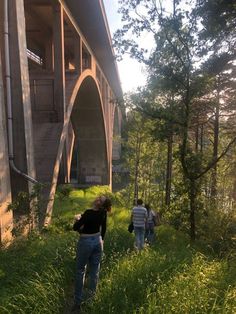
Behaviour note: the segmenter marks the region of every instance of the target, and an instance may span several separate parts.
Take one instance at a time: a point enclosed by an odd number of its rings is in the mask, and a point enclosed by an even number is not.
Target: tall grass
[[[219,260],[208,257],[197,251],[197,249],[190,246],[187,239],[170,228],[163,226],[159,228],[156,244],[140,253],[134,251],[130,251],[125,255],[119,258],[113,266],[113,268],[105,268],[102,272],[102,277],[99,284],[99,290],[92,306],[86,307],[84,313],[174,313],[236,313],[236,272],[235,265],[229,266],[226,261]]]
[[[157,230],[157,236],[155,244],[138,253],[133,249],[134,235],[128,233],[127,228],[130,213],[128,209],[113,206],[113,210],[108,219],[108,229],[105,240],[104,255],[101,270],[98,290],[94,301],[83,305],[82,313],[100,314],[119,313],[129,314],[136,313],[182,313],[236,313],[236,261],[220,260],[199,249],[197,245],[191,245],[187,237],[167,226],[160,226]],[[28,239],[17,241],[9,249],[0,252],[0,313],[58,313],[62,313],[66,302],[73,289],[75,268],[75,248],[78,235],[71,230],[74,215],[88,208],[96,195],[107,192],[106,187],[102,191],[97,187],[85,191],[72,191],[69,197],[56,199],[54,216],[52,225],[40,235],[33,235]]]

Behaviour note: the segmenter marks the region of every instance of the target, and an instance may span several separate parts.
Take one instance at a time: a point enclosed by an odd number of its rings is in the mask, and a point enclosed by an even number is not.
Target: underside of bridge
[[[100,184],[104,185],[109,184],[110,181],[108,169],[108,164],[105,129],[101,101],[97,86],[92,77],[87,77],[83,82],[78,92],[73,108],[71,116],[71,121],[75,137],[74,140],[72,161],[70,175],[71,182],[75,182],[82,186],[94,184]]]
[[[117,106],[118,100],[123,97],[103,4],[101,0],[2,0],[0,4],[0,70],[0,110],[2,117],[0,124],[0,136],[4,138],[4,147],[0,161],[0,174],[5,173],[0,178],[0,243],[9,237],[13,221],[18,215],[17,211],[12,214],[7,209],[8,204],[15,199],[21,191],[31,193],[34,179],[47,185],[44,190],[45,210],[46,218],[51,216],[56,188],[59,183],[75,183],[79,186],[106,185],[112,186],[112,159],[119,159],[120,151],[119,141],[113,147],[113,133],[119,136],[122,114]]]

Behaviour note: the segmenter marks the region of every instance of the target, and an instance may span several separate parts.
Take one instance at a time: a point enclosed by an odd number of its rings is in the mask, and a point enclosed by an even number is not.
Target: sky
[[[123,92],[125,93],[131,91],[131,92],[136,90],[138,86],[144,86],[146,81],[145,69],[144,65],[140,64],[137,60],[131,59],[128,55],[124,55],[122,61],[117,62],[121,83]],[[103,0],[110,30],[112,37],[114,32],[122,27],[121,15],[118,12],[119,7],[118,0]],[[149,33],[142,35],[139,40],[141,40],[141,46],[146,48],[151,52],[153,45],[153,37]],[[168,14],[173,13],[173,0],[160,0],[160,2]],[[179,6],[183,9],[189,9],[189,4],[186,8],[186,4],[182,3]]]
[[[117,63],[123,92],[125,93],[130,91],[134,91],[138,86],[143,86],[146,80],[145,71],[144,67],[139,63],[135,60],[128,57],[128,55],[125,55],[122,61],[118,62]],[[103,0],[110,29],[111,37],[115,31],[119,28],[121,28],[121,17],[117,12],[119,7],[118,4],[118,0]]]

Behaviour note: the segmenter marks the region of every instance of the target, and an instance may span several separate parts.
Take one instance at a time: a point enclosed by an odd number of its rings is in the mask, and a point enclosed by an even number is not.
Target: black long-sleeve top
[[[107,212],[103,210],[98,210],[88,209],[82,214],[80,219],[76,221],[75,222],[73,226],[73,230],[76,231],[80,232],[84,234],[94,234],[100,232],[101,232],[102,239],[104,239],[106,231],[107,217]]]

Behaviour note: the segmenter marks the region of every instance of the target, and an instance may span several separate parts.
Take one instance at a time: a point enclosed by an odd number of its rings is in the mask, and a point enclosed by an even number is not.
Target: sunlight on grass
[[[112,211],[108,216],[108,226],[104,244],[104,254],[101,266],[100,279],[97,294],[94,301],[82,306],[82,313],[91,314],[129,314],[140,313],[145,314],[168,313],[200,313],[218,313],[231,314],[236,313],[236,267],[234,261],[222,260],[213,257],[207,253],[202,253],[197,245],[191,245],[187,236],[167,226],[163,225],[156,229],[156,241],[152,247],[147,247],[141,252],[136,252],[133,247],[134,243],[134,235],[129,233],[127,229],[130,216],[130,211],[125,208],[121,208],[114,203]],[[17,241],[7,250],[0,252],[1,265],[0,270],[0,313],[22,313],[27,314],[35,313],[56,314],[63,313],[64,304],[74,285],[75,263],[75,250],[78,234],[72,231],[74,214],[82,212],[91,205],[95,195],[105,193],[106,187],[99,192],[98,186],[85,192],[80,190],[71,191],[69,197],[57,197],[55,204],[55,210],[52,224],[40,235],[34,234],[28,239]]]
[[[130,211],[127,210],[122,208],[116,215],[116,219],[119,220],[124,220],[129,219],[131,214]]]

